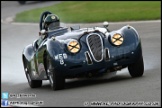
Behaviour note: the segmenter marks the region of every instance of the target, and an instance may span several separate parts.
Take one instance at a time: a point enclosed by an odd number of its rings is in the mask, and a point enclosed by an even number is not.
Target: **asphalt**
[[[49,84],[49,81],[44,81],[42,88],[31,89],[28,84],[24,72],[21,55],[24,47],[32,42],[38,38],[39,27],[38,24],[29,24],[9,22],[6,21],[6,18],[10,17],[10,13],[13,13],[7,9],[15,8],[21,6],[15,2],[7,2],[7,6],[1,4],[2,10],[1,25],[1,92],[7,92],[10,94],[35,94],[36,97],[23,98],[9,97],[8,101],[23,101],[30,102],[34,101],[36,102],[40,101],[43,102],[43,105],[38,104],[35,106],[40,106],[47,107],[45,106],[53,107],[66,106],[64,107],[85,106],[90,106],[93,102],[112,103],[111,106],[119,106],[119,102],[143,102],[143,105],[149,106],[149,103],[154,104],[161,106],[161,20],[149,21],[132,22],[110,23],[109,27],[111,31],[119,29],[123,26],[128,24],[134,27],[138,32],[141,38],[142,46],[144,61],[144,66],[145,68],[143,77],[135,78],[130,77],[127,69],[123,69],[122,71],[118,71],[116,76],[110,79],[106,78],[96,79],[81,79],[67,80],[65,85],[65,89],[57,91],[52,91]],[[93,24],[76,24],[82,26],[80,27],[102,26],[101,22]],[[33,7],[34,4],[30,3],[26,5],[24,11],[27,7]],[[75,24],[63,24],[63,25],[68,27]],[[43,3],[35,3],[38,7]],[[51,3],[46,2],[49,6]],[[15,10],[15,14],[19,9]],[[9,12],[5,15],[4,12]]]

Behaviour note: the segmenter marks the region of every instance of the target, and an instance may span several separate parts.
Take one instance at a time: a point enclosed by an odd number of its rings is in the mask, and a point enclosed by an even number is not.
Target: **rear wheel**
[[[128,68],[129,72],[132,77],[139,77],[143,75],[144,71],[144,65],[143,61],[143,57],[141,54],[141,57],[134,63],[128,66]]]
[[[50,59],[49,58],[48,56],[46,60],[47,66],[47,72],[49,79],[50,84],[52,89],[55,90],[59,90],[64,88],[65,80],[65,79],[59,72],[55,71],[53,67]]]

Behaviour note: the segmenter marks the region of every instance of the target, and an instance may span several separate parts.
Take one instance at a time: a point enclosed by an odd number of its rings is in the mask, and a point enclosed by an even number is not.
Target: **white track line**
[[[17,22],[13,22],[15,17],[16,16],[11,16],[13,17],[7,17],[5,20],[1,19],[1,23],[7,24],[22,25],[39,25],[39,21],[38,23],[25,23]],[[144,21],[131,21],[117,22],[109,22],[109,24],[125,24],[128,23],[126,24],[140,23],[153,23],[157,22],[161,23],[161,20],[146,20]],[[102,23],[103,22],[99,22],[95,23],[60,23],[63,25],[86,25],[84,24],[92,25],[97,24],[101,25]]]

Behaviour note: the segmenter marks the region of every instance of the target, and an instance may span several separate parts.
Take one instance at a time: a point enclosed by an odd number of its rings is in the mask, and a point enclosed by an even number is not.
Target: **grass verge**
[[[60,18],[61,22],[72,23],[87,23],[100,22],[107,21],[111,22],[139,20],[152,20],[161,19],[161,2],[159,1],[65,1],[58,4],[47,7],[34,9],[33,10],[25,11],[16,15],[15,21],[18,22],[34,22],[38,23],[40,18],[40,16],[43,11],[47,11],[47,10],[53,13],[58,15]]]

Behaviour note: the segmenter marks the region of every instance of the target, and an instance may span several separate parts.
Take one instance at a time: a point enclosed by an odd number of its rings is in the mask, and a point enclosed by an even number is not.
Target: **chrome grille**
[[[103,60],[103,43],[102,39],[100,35],[96,33],[92,33],[88,35],[86,39],[89,50],[90,51],[93,58],[96,62],[99,62]]]

